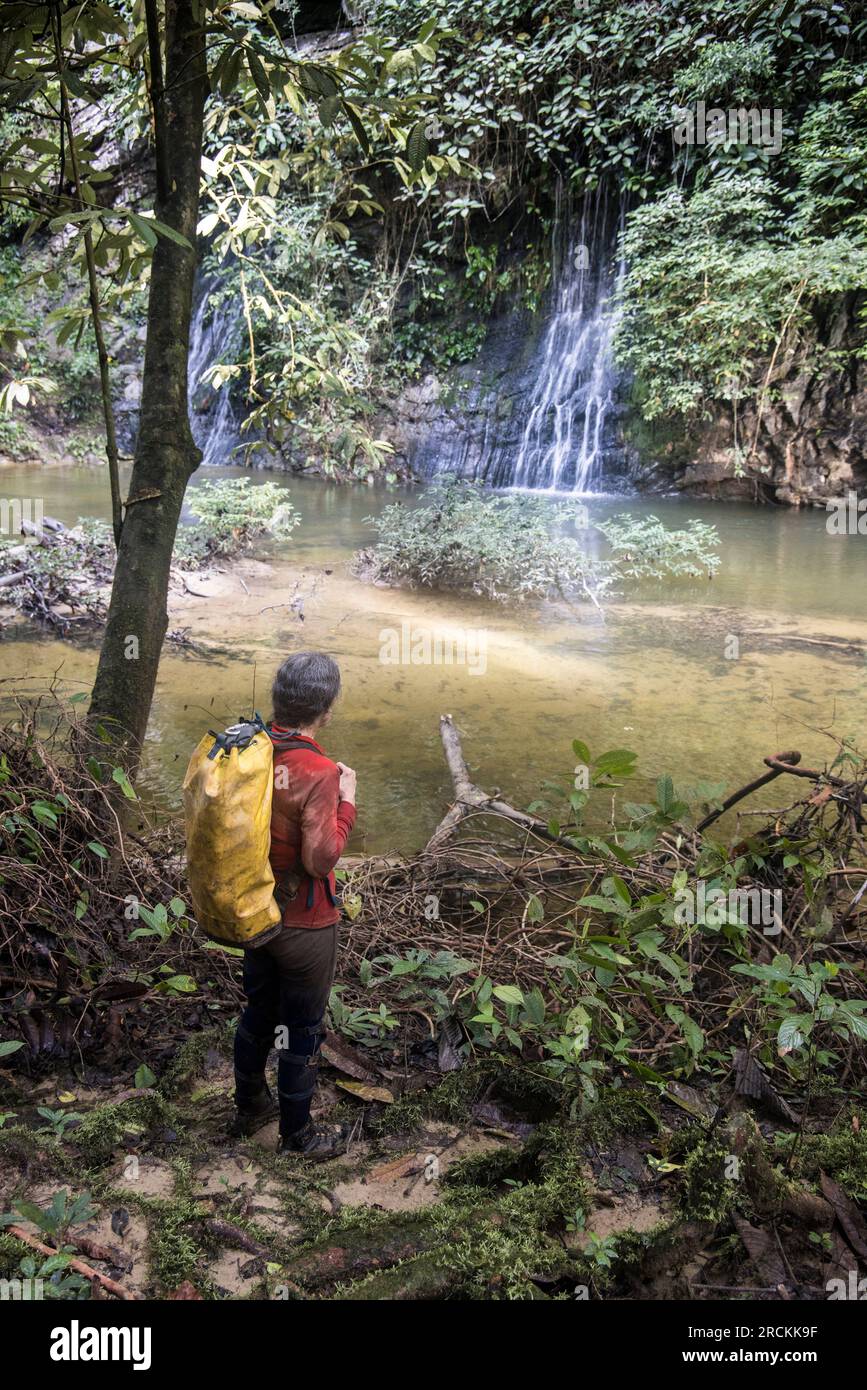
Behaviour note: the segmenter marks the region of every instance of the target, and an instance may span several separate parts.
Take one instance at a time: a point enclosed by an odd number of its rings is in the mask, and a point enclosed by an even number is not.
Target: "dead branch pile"
[[[218,1020],[222,1008],[230,1015],[241,996],[232,956],[210,949],[188,918],[169,915],[169,929],[136,936],[146,923],[141,914],[186,896],[186,884],[177,826],[155,829],[144,821],[139,803],[122,803],[116,782],[102,786],[70,745],[68,716],[40,706],[22,710],[18,725],[0,729],[0,1022],[4,1035],[23,1038],[32,1054],[65,1054],[97,1045],[119,1055],[170,1054],[189,1031]]]
[[[755,1031],[752,996],[742,975],[733,974],[731,943],[724,934],[694,929],[671,920],[672,879],[678,872],[693,882],[707,842],[700,830],[672,829],[630,862],[583,851],[534,817],[486,794],[471,782],[452,719],[444,717],[441,732],[455,787],[454,803],[422,852],[408,860],[374,857],[353,868],[347,885],[340,976],[347,1001],[369,1007],[387,1001],[413,1037],[432,1035],[443,1018],[377,959],[420,950],[463,958],[473,967],[442,985],[454,1003],[482,973],[498,984],[540,990],[554,1012],[566,1014],[582,990],[564,984],[554,962],[571,952],[624,1030],[622,1060],[654,1067],[683,1033],[675,1008],[702,1030],[707,1048],[738,1047]],[[46,728],[44,711],[23,711],[18,727],[0,730],[0,1020],[4,1036],[24,1038],[32,1053],[87,1049],[154,1059],[170,1053],[191,1030],[233,1016],[242,997],[237,956],[208,946],[182,910],[143,933],[155,909],[187,897],[179,829],[147,827],[137,803],[121,803],[72,755],[62,717]],[[832,962],[842,967],[834,986],[838,1001],[862,999],[867,933],[863,766],[851,780],[801,766],[797,752],[766,759],[770,776],[796,776],[807,794],[749,831],[736,852],[751,858],[750,883],[783,894],[779,925],[771,935],[750,924],[738,959],[763,966],[785,951],[794,968]],[[604,894],[613,874],[630,898],[626,917],[604,912]],[[597,954],[604,945],[626,963],[608,977]],[[863,1043],[847,1049],[846,1077],[863,1067]],[[361,982],[363,961],[374,972],[376,988]],[[732,806],[758,784],[752,782],[725,803]],[[822,869],[813,880],[803,870],[805,859]],[[796,864],[786,851],[799,845]]]
[[[671,898],[673,878],[680,872],[694,885],[708,825],[758,788],[781,775],[806,781],[806,794],[780,813],[768,813],[735,847],[730,859],[755,852],[748,886],[776,894],[782,909],[769,934],[761,922],[749,925],[744,960],[763,965],[785,952],[794,967],[833,962],[842,968],[834,987],[840,999],[863,1000],[867,949],[867,853],[864,805],[867,771],[860,765],[851,780],[800,765],[801,755],[794,750],[765,759],[769,771],[734,793],[694,829],[665,833],[631,864],[584,853],[562,836],[552,835],[542,821],[482,792],[470,779],[453,721],[444,715],[440,727],[456,798],[423,852],[411,860],[368,859],[353,870],[346,897],[356,917],[346,924],[343,943],[344,973],[357,974],[363,961],[406,950],[456,953],[496,981],[548,993],[556,977],[551,960],[570,948],[584,948],[592,961],[594,943],[603,942],[630,956],[630,935],[650,927],[665,934],[659,948],[683,961],[684,975],[666,978],[665,988],[643,991],[624,978],[605,982],[609,1005],[637,1021],[641,1044],[627,1050],[629,1057],[654,1065],[679,1034],[666,1006],[684,1007],[711,1045],[744,1042],[752,1023],[743,977],[730,973],[734,958],[727,937],[677,924],[658,905]],[[648,908],[624,930],[618,918],[599,911],[600,889],[613,873],[625,884],[635,909]],[[416,1011],[416,1004],[402,1002],[404,979],[382,982],[398,1010]],[[786,850],[798,845],[801,860],[815,861],[818,876],[812,880]],[[863,1044],[847,1059],[846,1076],[864,1066]],[[455,996],[467,986],[458,979]]]
[[[100,523],[84,522],[71,529],[54,518],[45,517],[40,527],[29,521],[22,522],[21,531],[29,539],[21,544],[0,546],[0,588],[3,600],[27,616],[54,630],[60,637],[102,623],[107,607],[102,590],[110,583],[114,565],[114,550],[110,531]]]

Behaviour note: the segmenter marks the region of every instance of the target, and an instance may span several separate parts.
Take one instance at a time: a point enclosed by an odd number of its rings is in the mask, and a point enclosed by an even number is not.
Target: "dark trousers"
[[[271,1047],[278,1053],[278,1089],[281,1135],[286,1136],[300,1129],[309,1118],[327,1006],[335,969],[339,925],[315,929],[286,927],[263,945],[245,950],[243,980],[247,1003],[236,1032],[234,1048],[235,1082],[235,1102],[240,1111],[249,1108],[265,1087],[265,1067]]]

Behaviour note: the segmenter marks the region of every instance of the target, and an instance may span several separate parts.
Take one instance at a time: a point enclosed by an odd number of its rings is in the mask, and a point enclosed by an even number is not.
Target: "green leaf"
[[[603,883],[603,891],[606,891],[606,886],[610,886],[609,890],[615,895],[627,906],[631,906],[632,900],[628,887],[622,878],[618,875],[614,874],[606,878]]]
[[[703,1049],[704,1045],[704,1033],[684,1011],[675,1005],[669,1003],[666,1007],[666,1014],[680,1029],[692,1053],[697,1056]]]
[[[90,103],[98,105],[101,99],[99,93],[92,87],[85,84],[68,65],[63,68],[63,83],[74,95]]]
[[[604,774],[615,775],[632,770],[632,766],[638,757],[636,753],[626,749],[614,749],[603,754],[594,762],[594,768],[597,774]]]
[[[370,153],[370,142],[364,125],[357,110],[352,103],[344,101],[342,105],[344,112],[365,155]]]
[[[102,859],[109,860],[109,853],[105,846],[98,842],[94,841],[87,842],[87,847],[93,854]]]
[[[524,997],[524,1006],[528,1020],[536,1027],[541,1027],[544,1022],[546,1014],[546,1007],[543,995],[538,987],[534,987],[532,991]]]
[[[675,801],[673,779],[667,774],[657,779],[657,803],[663,814],[669,814]]]
[[[141,1064],[135,1072],[134,1083],[137,1088],[149,1088],[156,1084],[157,1079],[154,1073],[146,1064]]]
[[[186,237],[181,233],[167,224],[154,218],[150,223],[157,233],[188,250],[194,249]]]
[[[802,1047],[805,1041],[805,1035],[800,1026],[796,1017],[791,1017],[783,1020],[778,1029],[777,1042],[778,1051],[781,1055]]]
[[[25,1045],[22,1040],[13,1040],[11,1041],[0,1041],[0,1058],[9,1056],[17,1051]]]
[[[172,993],[192,993],[196,991],[197,987],[195,981],[188,975],[174,975],[169,978],[159,983],[156,987],[159,992]]]
[[[526,912],[526,921],[533,923],[543,922],[545,915],[544,906],[540,898],[536,894],[532,894],[527,901]]]
[[[52,1224],[48,1213],[31,1202],[24,1200],[17,1200],[13,1204],[16,1211],[25,1219],[31,1222],[41,1230],[52,1230]]]
[[[517,986],[511,985],[498,985],[493,988],[492,994],[499,1000],[509,1005],[522,1005],[524,1002],[524,996],[521,990]]]
[[[414,124],[408,135],[406,149],[408,161],[413,172],[417,173],[421,168],[427,157],[429,146],[425,132],[426,120],[421,119]]]
[[[151,249],[155,248],[158,243],[158,238],[151,222],[130,211],[127,211],[127,217],[132,227]]]
[[[220,74],[219,83],[220,94],[225,97],[233,91],[237,84],[241,65],[242,53],[240,48],[235,48],[230,53]]]
[[[112,771],[112,779],[121,789],[124,795],[127,799],[134,800],[138,799],[126,772],[123,768],[115,766]]]
[[[272,94],[271,87],[266,70],[258,54],[252,48],[246,51],[247,64],[252,77],[263,103],[267,103]]]

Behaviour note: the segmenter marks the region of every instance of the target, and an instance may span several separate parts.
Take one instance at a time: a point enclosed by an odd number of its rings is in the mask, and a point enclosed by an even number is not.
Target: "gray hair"
[[[277,671],[272,688],[273,719],[281,725],[293,728],[308,726],[324,715],[333,705],[340,691],[341,681],[339,666],[331,657],[321,652],[307,651],[293,654],[284,661]]]

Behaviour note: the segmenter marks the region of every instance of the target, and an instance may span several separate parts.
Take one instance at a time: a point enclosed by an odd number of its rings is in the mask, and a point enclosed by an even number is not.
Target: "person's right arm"
[[[355,797],[355,773],[342,764],[327,764],[314,782],[302,808],[301,819],[301,858],[304,869],[314,878],[324,878],[334,867],[343,852],[356,818]]]

